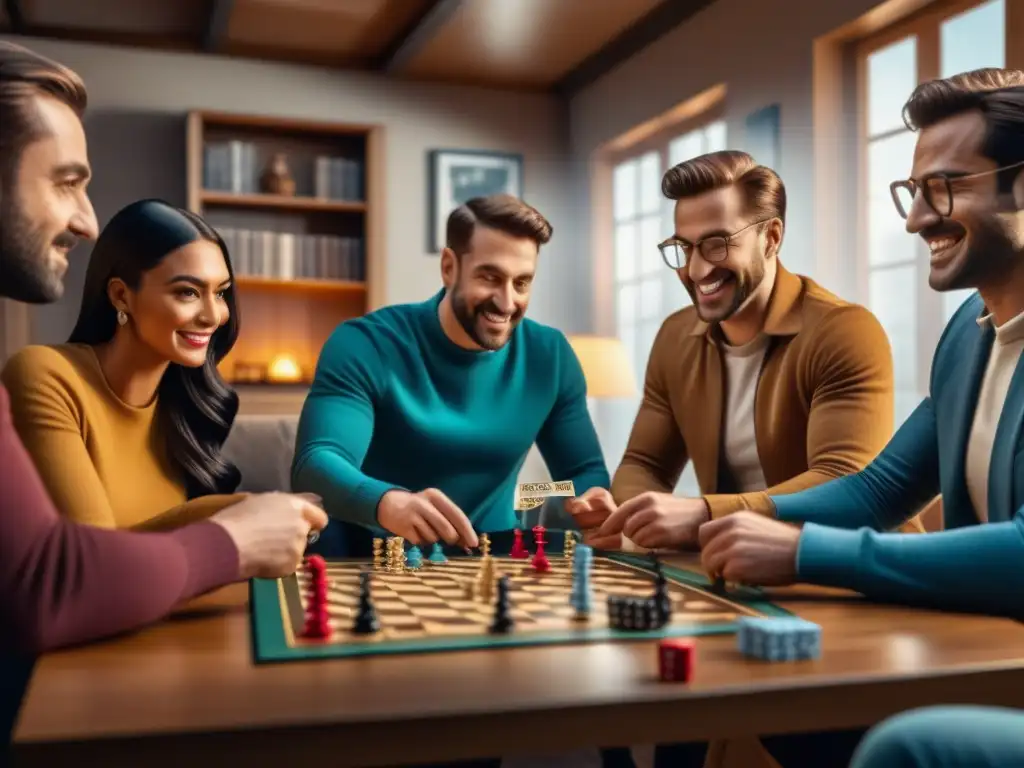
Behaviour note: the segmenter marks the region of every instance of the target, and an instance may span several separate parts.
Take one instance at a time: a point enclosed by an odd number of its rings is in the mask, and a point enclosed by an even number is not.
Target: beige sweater
[[[988,522],[988,486],[991,456],[1000,417],[1013,374],[1024,347],[1024,313],[995,328],[995,337],[985,373],[982,382],[967,448],[965,472],[968,492],[973,506],[981,523]],[[991,314],[978,319],[979,325],[994,324]]]

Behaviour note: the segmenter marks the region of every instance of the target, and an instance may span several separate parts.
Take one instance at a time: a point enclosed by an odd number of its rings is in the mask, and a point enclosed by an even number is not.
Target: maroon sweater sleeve
[[[166,534],[135,533],[94,528],[73,523],[58,515],[11,422],[7,391],[0,385],[0,647],[35,654],[63,646],[90,641],[137,628],[165,617],[178,603],[238,579],[238,552],[226,531],[216,523],[200,522]]]

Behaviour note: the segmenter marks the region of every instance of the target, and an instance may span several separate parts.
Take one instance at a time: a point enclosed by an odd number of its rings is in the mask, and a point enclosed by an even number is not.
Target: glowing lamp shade
[[[616,338],[580,335],[569,337],[569,341],[581,364],[587,385],[587,396],[591,398],[623,398],[632,397],[638,392],[632,363],[621,340]]]
[[[267,373],[268,379],[273,382],[298,382],[302,380],[302,371],[296,360],[290,355],[284,353],[273,358],[268,366]]]

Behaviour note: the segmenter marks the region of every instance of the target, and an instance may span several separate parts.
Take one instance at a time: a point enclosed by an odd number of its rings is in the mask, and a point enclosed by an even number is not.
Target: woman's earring
[[[117,314],[117,321],[119,325],[124,326],[128,319],[127,315],[124,310],[118,309]]]

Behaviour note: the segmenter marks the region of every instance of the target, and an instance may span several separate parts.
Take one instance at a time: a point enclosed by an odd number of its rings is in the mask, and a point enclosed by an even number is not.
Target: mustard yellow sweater
[[[93,348],[81,343],[52,346],[27,346],[10,359],[0,376],[9,393],[14,424],[59,511],[76,522],[107,528],[157,530],[172,529],[205,517],[243,498],[244,494],[207,496],[187,502],[185,486],[165,452],[156,417],[156,401],[139,408],[122,402],[108,386]]]

